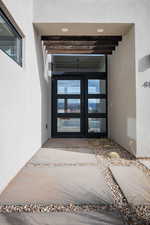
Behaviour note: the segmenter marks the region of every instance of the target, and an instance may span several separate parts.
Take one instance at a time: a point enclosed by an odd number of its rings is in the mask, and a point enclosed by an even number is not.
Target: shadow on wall
[[[48,118],[48,82],[45,77],[46,77],[46,63],[44,59],[43,51],[42,46],[41,39],[36,30],[34,30],[35,47],[37,60],[38,71],[40,84],[41,92],[41,145],[47,141],[48,137],[47,116]]]
[[[150,68],[150,55],[147,55],[145,56],[139,60],[139,69],[138,67],[139,72],[143,72]]]
[[[136,145],[136,140],[134,139],[130,139],[132,138],[128,137],[128,141],[130,149],[130,151],[129,152],[133,154],[135,157],[136,155],[136,150],[137,146]]]
[[[135,136],[136,132],[136,117],[134,114],[134,117],[130,118],[127,119],[127,134],[129,146],[129,149],[132,154],[134,154],[135,157],[136,155],[136,134]]]

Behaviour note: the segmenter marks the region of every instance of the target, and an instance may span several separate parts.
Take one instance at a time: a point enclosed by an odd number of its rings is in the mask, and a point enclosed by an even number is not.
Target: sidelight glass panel
[[[57,132],[80,132],[80,118],[57,118]]]
[[[80,80],[58,80],[57,83],[57,94],[80,94]]]
[[[88,132],[91,133],[105,133],[106,131],[106,118],[89,118],[88,121]]]
[[[57,112],[60,113],[80,113],[80,99],[57,99]]]
[[[88,113],[106,113],[106,100],[104,99],[88,99]]]
[[[89,79],[88,82],[88,94],[106,94],[106,82],[105,80]]]

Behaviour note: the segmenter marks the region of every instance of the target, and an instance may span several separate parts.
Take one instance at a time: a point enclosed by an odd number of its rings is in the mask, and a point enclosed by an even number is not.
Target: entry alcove
[[[52,110],[52,133],[53,137],[107,137],[107,56],[103,55],[68,55],[52,55],[52,101],[53,105]]]

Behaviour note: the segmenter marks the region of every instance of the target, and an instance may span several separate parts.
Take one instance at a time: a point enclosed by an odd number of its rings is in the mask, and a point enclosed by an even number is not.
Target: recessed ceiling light
[[[67,28],[62,28],[61,31],[64,32],[68,32],[70,30]]]
[[[104,29],[103,28],[99,28],[98,27],[97,32],[100,33],[104,32]]]

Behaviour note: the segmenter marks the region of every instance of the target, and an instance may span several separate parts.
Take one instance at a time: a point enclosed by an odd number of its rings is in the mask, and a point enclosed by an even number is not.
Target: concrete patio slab
[[[17,175],[0,196],[0,203],[44,203],[67,204],[72,203],[76,204],[80,204],[84,203],[86,204],[90,203],[97,204],[112,204],[113,202],[111,194],[108,188],[105,183],[104,178],[102,174],[97,167],[89,166],[81,167],[78,166],[74,167],[26,167]]]
[[[111,166],[111,168],[110,168],[112,172],[114,177],[121,188],[129,203],[133,205],[139,205],[150,204],[150,177],[146,176],[143,172],[143,171],[138,168],[134,166]]]
[[[94,155],[95,154],[91,154],[90,150],[85,148],[76,148],[78,149],[72,148],[53,148],[45,149],[47,148],[42,148],[37,152],[29,162],[29,163],[38,164],[72,164],[81,163],[86,164],[84,163],[95,164],[96,166],[97,162],[96,159]]]
[[[4,214],[0,214],[0,224],[7,225],[38,225],[55,225],[105,225],[123,225],[122,219],[120,215],[116,212],[110,212],[107,211],[103,212],[85,212],[73,214],[74,213],[50,213],[52,214],[46,213],[18,213]]]
[[[88,139],[76,138],[67,138],[69,139],[61,138],[52,138],[48,140],[43,146],[43,148],[60,148],[58,147],[65,148],[89,148],[89,144]]]

